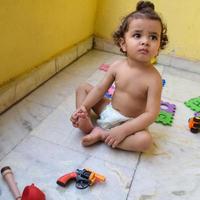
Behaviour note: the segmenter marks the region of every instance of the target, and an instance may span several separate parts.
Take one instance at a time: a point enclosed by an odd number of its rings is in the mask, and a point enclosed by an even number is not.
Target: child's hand
[[[76,111],[71,115],[70,121],[71,121],[73,126],[77,128],[78,126],[78,115]]]
[[[105,143],[113,148],[116,148],[120,142],[122,142],[125,137],[123,134],[124,133],[118,132],[115,130],[110,129],[112,130],[108,131],[109,132],[105,140],[104,141]]]
[[[78,122],[80,117],[81,118],[86,118],[88,115],[88,113],[85,107],[83,106],[82,106],[76,110],[71,116],[70,120],[71,120],[73,126],[77,128],[79,126]]]

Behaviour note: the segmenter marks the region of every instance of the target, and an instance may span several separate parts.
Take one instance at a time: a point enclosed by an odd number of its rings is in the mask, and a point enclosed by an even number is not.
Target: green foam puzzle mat
[[[198,112],[200,112],[200,97],[195,97],[197,98],[193,98],[185,102],[183,103],[192,110]]]
[[[174,118],[172,113],[171,113],[161,110],[158,116],[155,121],[156,123],[160,123],[164,125],[168,125],[171,126]]]

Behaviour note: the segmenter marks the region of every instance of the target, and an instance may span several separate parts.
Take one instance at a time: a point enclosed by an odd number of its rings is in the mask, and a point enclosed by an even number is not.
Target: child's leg
[[[77,88],[76,93],[76,108],[79,108],[84,100],[92,89],[93,89],[93,86],[87,83],[85,83],[83,84]],[[79,118],[78,123],[78,128],[82,130],[85,133],[90,133],[94,127],[91,120],[90,115],[90,113],[87,114],[89,115],[84,118]],[[109,101],[106,99],[104,98],[101,100],[92,108],[94,112],[95,112],[98,116],[106,104],[108,104]]]
[[[85,146],[89,146],[101,141],[104,141],[107,134],[107,132],[99,127],[94,127],[92,131],[88,135],[84,136],[82,140],[82,144]]]
[[[151,146],[153,142],[152,137],[148,131],[147,130],[143,130],[136,133],[125,138],[117,147],[118,148],[124,150],[130,151],[143,152],[147,151]]]
[[[122,141],[117,147],[117,148],[128,151],[140,152],[144,152],[148,150],[151,147],[152,143],[152,138],[150,134],[145,130],[143,131],[141,131],[129,136]],[[100,141],[104,141],[108,133],[104,130],[98,127],[96,127],[90,132],[92,133],[83,137],[82,144],[85,146],[89,146],[96,143]]]
[[[79,108],[84,100],[87,96],[89,92],[93,89],[93,86],[89,84],[86,83],[81,85],[77,88],[76,93],[76,108]],[[88,116],[84,118],[79,118],[78,121],[78,128],[82,130],[85,133],[89,133],[93,129],[93,125],[89,116]]]

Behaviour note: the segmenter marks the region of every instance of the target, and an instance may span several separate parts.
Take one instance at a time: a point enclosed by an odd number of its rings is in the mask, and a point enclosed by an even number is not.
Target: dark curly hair
[[[118,28],[116,32],[113,33],[113,39],[115,44],[120,47],[120,51],[124,53],[120,45],[121,38],[124,38],[125,33],[128,31],[130,21],[133,19],[147,19],[156,20],[160,22],[161,26],[161,32],[160,49],[164,49],[167,43],[168,43],[167,29],[166,25],[163,22],[161,18],[158,13],[154,11],[154,7],[155,8],[153,3],[149,1],[140,1],[137,3],[136,10],[133,12],[132,12],[123,18],[121,24]]]

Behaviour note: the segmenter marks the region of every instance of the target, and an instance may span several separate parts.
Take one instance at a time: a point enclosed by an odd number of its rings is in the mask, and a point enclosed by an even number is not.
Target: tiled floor
[[[83,134],[78,130],[73,128],[69,120],[69,116],[75,108],[75,101],[74,92],[77,85],[86,80],[93,84],[97,83],[101,79],[105,72],[98,70],[98,66],[103,63],[110,63],[120,56],[112,54],[93,50],[83,56],[10,109],[0,116],[0,168],[9,164],[14,172],[19,189],[22,191],[24,187],[33,183],[46,193],[46,200],[62,200],[67,199],[78,200],[82,199],[93,200],[101,199],[110,200],[198,200],[200,195],[200,134],[192,134],[188,129],[188,125],[187,121],[189,117],[193,116],[193,112],[182,103],[191,98],[199,96],[200,86],[200,76],[190,73],[176,70],[172,68],[157,66],[166,84],[163,89],[162,99],[176,105],[177,109],[172,127],[159,124],[153,124],[150,129],[155,140],[155,145],[153,149],[147,153],[143,154],[126,152],[112,149],[103,144],[98,144],[91,147],[85,148],[81,146],[80,141]],[[57,178],[78,168],[89,168],[106,176],[106,182],[102,184],[97,184],[84,190],[78,190],[72,182],[67,188],[62,188],[56,184]],[[13,199],[4,181],[0,177],[0,200],[9,200]]]

